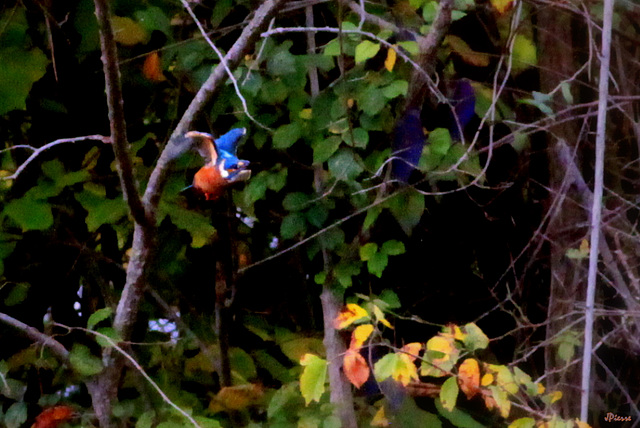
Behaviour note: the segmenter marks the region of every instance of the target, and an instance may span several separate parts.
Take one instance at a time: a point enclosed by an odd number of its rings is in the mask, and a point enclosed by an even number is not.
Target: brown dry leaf
[[[242,385],[239,385],[227,387],[223,387],[212,399],[209,405],[209,410],[214,413],[222,411],[237,410],[241,410],[253,405],[258,404],[264,394],[262,386],[255,384],[246,384]]]
[[[463,61],[471,65],[479,67],[485,67],[489,65],[490,59],[488,53],[477,52],[471,49],[471,48],[462,38],[452,35],[448,35],[445,39],[449,45],[452,51],[461,57]]]

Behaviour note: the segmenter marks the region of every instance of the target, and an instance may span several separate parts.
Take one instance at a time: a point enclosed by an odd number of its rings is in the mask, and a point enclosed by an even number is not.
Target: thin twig
[[[26,149],[34,151],[16,170],[14,173],[8,176],[0,177],[0,180],[15,180],[27,166],[42,153],[50,148],[63,143],[68,143],[89,140],[96,140],[107,144],[112,142],[111,141],[110,137],[99,135],[91,135],[87,136],[60,139],[53,141],[38,148],[26,145],[18,145],[1,150],[0,153],[16,149]]]
[[[0,312],[0,321],[19,330],[32,340],[45,346],[51,350],[58,359],[64,363],[67,363],[69,359],[69,353],[63,345],[52,337],[41,332],[37,329],[22,322],[4,313]]]

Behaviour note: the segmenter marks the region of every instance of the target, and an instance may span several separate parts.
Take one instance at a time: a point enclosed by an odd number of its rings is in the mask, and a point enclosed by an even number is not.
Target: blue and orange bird
[[[189,131],[184,135],[192,140],[198,152],[205,161],[205,165],[198,170],[194,177],[192,187],[205,196],[206,200],[215,200],[220,197],[225,189],[233,183],[250,179],[251,172],[248,168],[250,161],[239,159],[236,154],[239,141],[246,133],[246,128],[235,128],[216,139],[211,134],[195,131]]]

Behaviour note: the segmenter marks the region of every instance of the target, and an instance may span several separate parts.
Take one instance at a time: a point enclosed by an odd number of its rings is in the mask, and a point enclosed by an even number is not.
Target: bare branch
[[[45,346],[51,350],[58,359],[64,363],[67,363],[69,358],[69,353],[63,345],[53,338],[41,332],[37,329],[26,324],[4,313],[0,312],[0,321],[17,329],[30,339]]]
[[[140,196],[134,176],[134,168],[129,150],[129,144],[127,140],[122,91],[120,80],[120,74],[117,61],[117,50],[110,18],[109,0],[94,0],[96,16],[99,24],[103,67],[105,78],[105,85],[112,142],[116,159],[116,163],[124,198],[128,205],[133,217],[137,223],[144,225],[153,224],[147,217]]]
[[[594,315],[594,307],[598,266],[599,244],[601,229],[604,165],[607,106],[609,90],[609,80],[612,24],[614,0],[605,0],[604,4],[601,57],[598,98],[598,109],[596,139],[596,151],[593,200],[590,225],[591,233],[591,244],[589,258],[587,293],[585,304],[585,325],[582,369],[581,402],[580,416],[581,420],[586,422],[588,418],[591,377],[591,367]]]
[[[14,173],[8,176],[0,177],[0,180],[12,180],[17,178],[27,166],[41,154],[50,148],[63,143],[68,143],[89,140],[94,140],[101,141],[104,143],[111,143],[110,138],[102,135],[91,135],[87,136],[77,137],[71,138],[59,139],[44,145],[42,147],[36,148],[26,145],[18,145],[1,150],[0,153],[7,151],[18,149],[26,149],[34,151],[16,170]]]

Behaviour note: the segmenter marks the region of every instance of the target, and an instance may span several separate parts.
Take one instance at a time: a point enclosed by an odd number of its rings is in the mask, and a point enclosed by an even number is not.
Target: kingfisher
[[[252,172],[247,168],[251,162],[237,158],[237,147],[240,140],[246,133],[246,128],[235,128],[215,140],[212,134],[196,131],[189,131],[184,135],[193,141],[198,152],[205,161],[205,165],[198,170],[194,177],[192,187],[205,196],[206,200],[215,200],[221,196],[226,187],[236,182],[244,181],[250,178]]]

